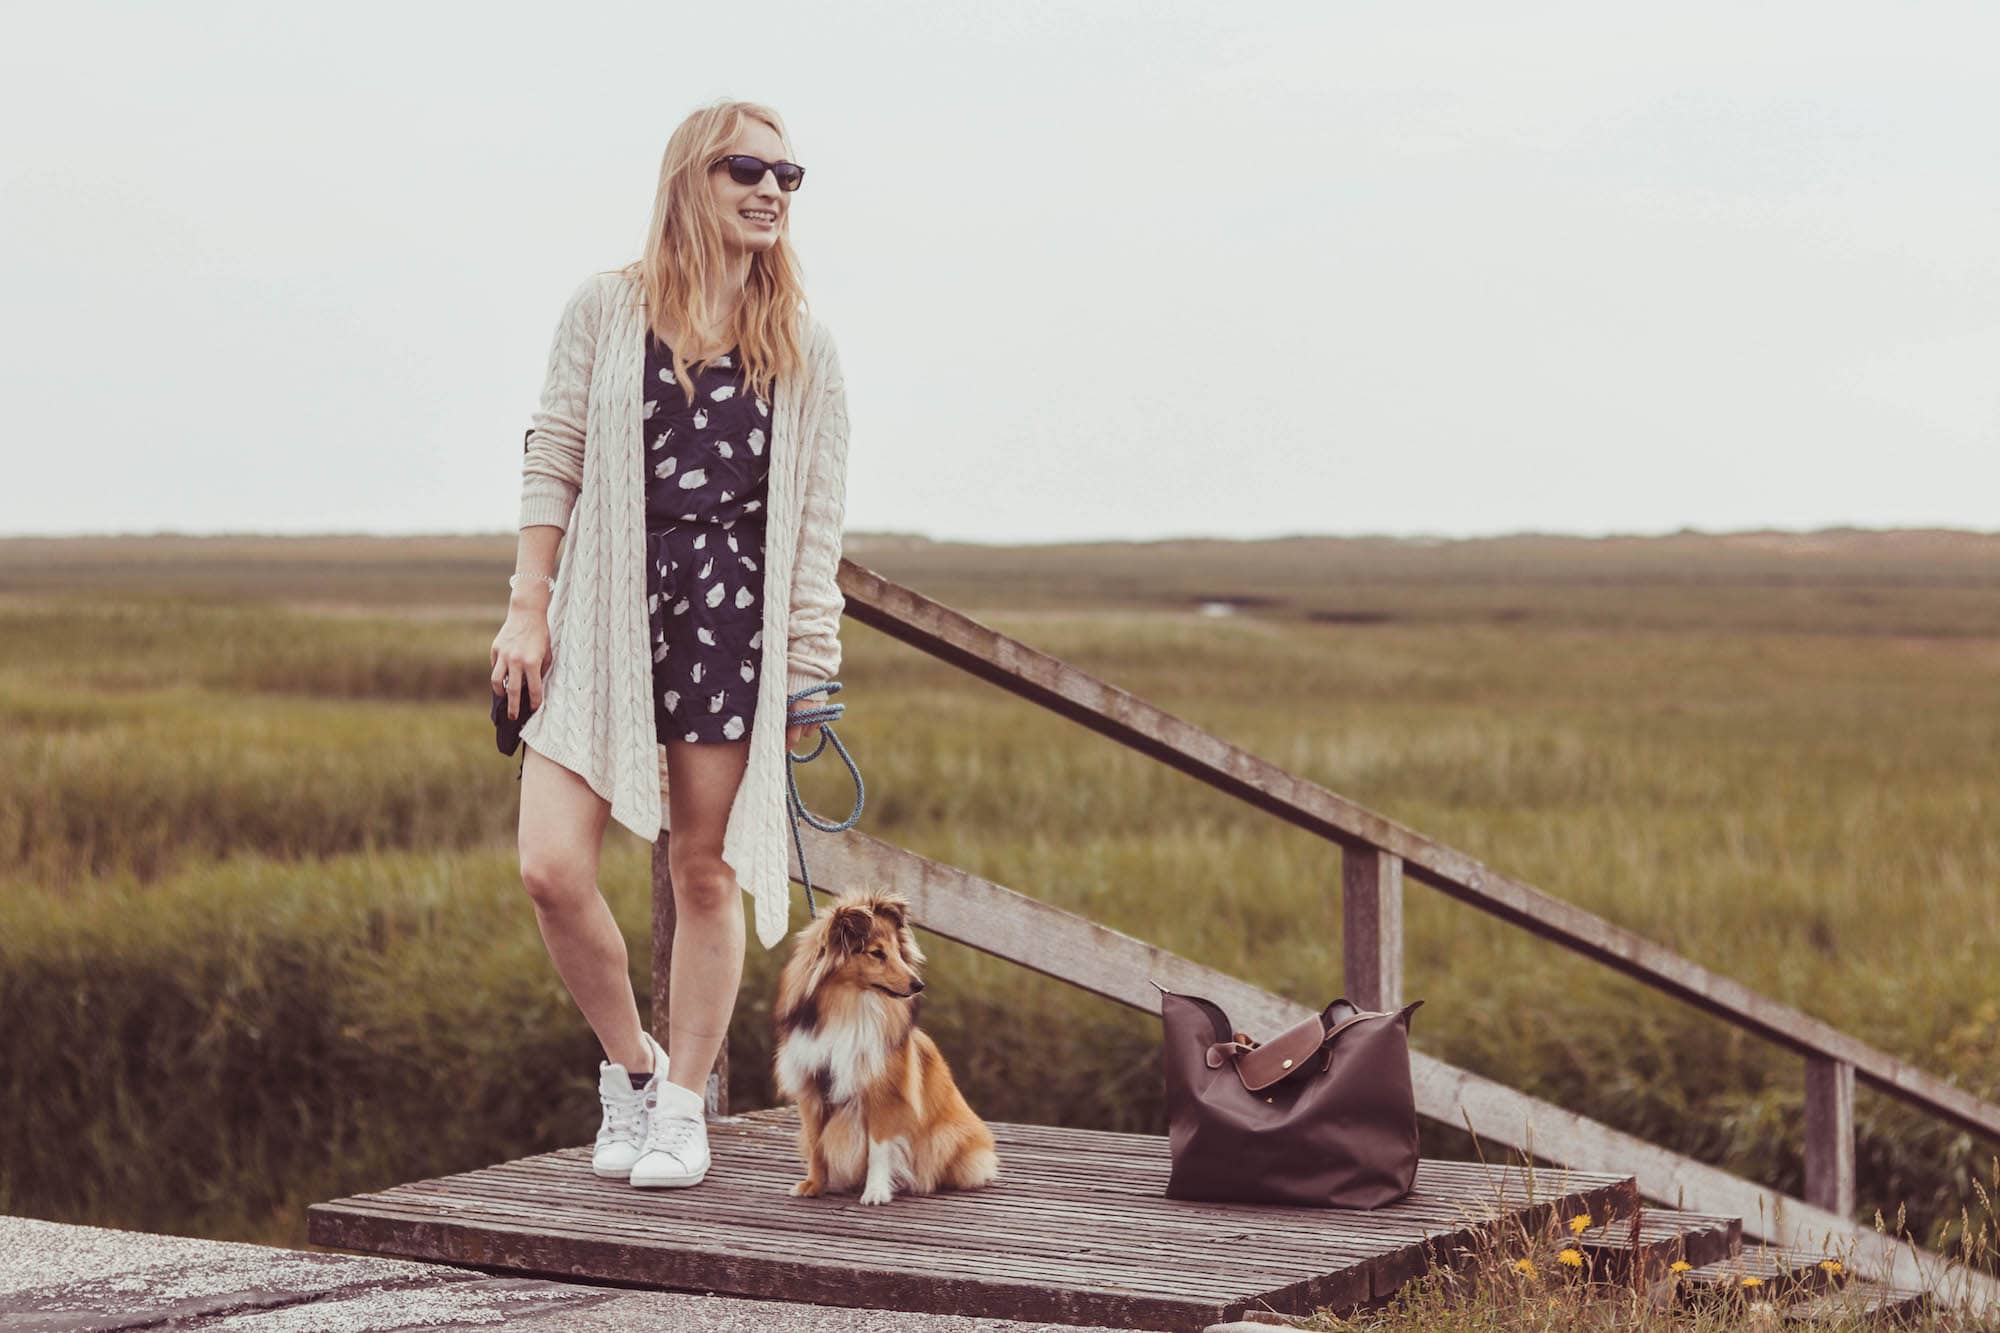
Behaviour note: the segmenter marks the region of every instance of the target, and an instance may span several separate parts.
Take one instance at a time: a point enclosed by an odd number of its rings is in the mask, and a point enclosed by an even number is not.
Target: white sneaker
[[[630,1184],[641,1187],[675,1187],[696,1185],[703,1180],[710,1164],[705,1118],[705,1101],[702,1095],[662,1078],[647,1090],[648,1118],[643,1141],[643,1152],[629,1172]]]
[[[642,1028],[640,1037],[652,1056],[653,1076],[645,1088],[633,1089],[627,1067],[615,1062],[601,1062],[599,1089],[603,1118],[594,1144],[592,1171],[601,1177],[626,1178],[642,1152],[648,1121],[647,1100],[653,1089],[667,1078],[668,1057],[648,1031]]]

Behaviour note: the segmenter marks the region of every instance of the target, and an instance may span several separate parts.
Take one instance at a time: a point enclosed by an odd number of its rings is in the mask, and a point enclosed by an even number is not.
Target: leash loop
[[[818,916],[799,823],[800,817],[823,832],[838,832],[854,827],[864,808],[865,790],[859,770],[830,724],[844,714],[845,705],[831,701],[831,695],[843,688],[839,681],[827,681],[800,689],[788,696],[786,725],[820,722],[818,744],[808,753],[801,755],[787,750],[788,805],[793,837],[808,901],[809,913],[814,919]],[[797,785],[796,766],[813,760],[824,752],[829,741],[846,765],[855,785],[855,797],[851,814],[841,823],[822,822],[805,807]],[[796,712],[794,706],[807,695],[826,691],[828,701]]]

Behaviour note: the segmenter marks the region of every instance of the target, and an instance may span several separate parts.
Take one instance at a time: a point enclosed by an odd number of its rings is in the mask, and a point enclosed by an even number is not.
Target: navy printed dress
[[[652,644],[654,708],[658,741],[731,742],[746,739],[754,719],[761,656],[766,518],[769,469],[770,405],[747,390],[738,346],[703,366],[689,366],[696,394],[690,404],[673,375],[671,350],[648,330],[644,412],[648,602]]]

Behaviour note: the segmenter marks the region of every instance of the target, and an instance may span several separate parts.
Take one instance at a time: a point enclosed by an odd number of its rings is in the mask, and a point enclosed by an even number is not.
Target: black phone
[[[508,698],[504,693],[492,696],[491,717],[496,729],[496,742],[499,753],[505,756],[512,756],[521,747],[520,731],[533,714],[534,707],[524,687],[520,699],[520,716],[511,720],[507,715]]]

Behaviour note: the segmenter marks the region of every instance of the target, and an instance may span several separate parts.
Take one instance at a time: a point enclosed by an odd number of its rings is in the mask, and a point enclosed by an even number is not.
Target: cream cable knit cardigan
[[[650,629],[644,578],[645,495],[642,426],[646,322],[642,287],[617,273],[598,273],[572,292],[554,334],[540,406],[533,416],[523,466],[520,527],[546,523],[566,530],[549,613],[552,645],[541,706],[521,730],[532,749],[577,773],[611,806],[611,817],[651,842],[668,830],[665,749],[656,739],[651,687]],[[788,832],[786,718],[788,694],[836,676],[842,660],[838,633],[845,600],[836,582],[843,528],[848,427],[843,380],[834,341],[820,320],[807,314],[801,330],[803,373],[774,384],[760,673],[747,767],[728,818],[722,855],[754,902],[755,933],[771,949],[787,934],[794,856]],[[802,707],[828,701],[816,693]]]

